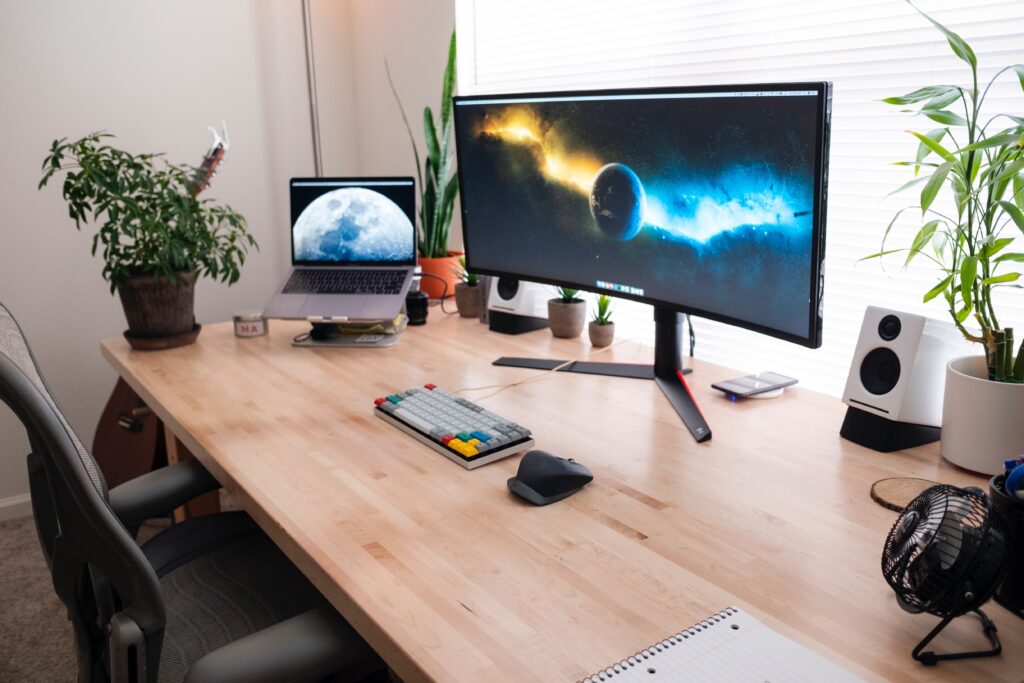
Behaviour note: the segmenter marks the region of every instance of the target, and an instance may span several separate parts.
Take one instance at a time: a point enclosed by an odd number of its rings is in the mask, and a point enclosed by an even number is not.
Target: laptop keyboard
[[[283,293],[328,294],[400,294],[407,272],[403,270],[347,270],[295,269],[283,289]]]

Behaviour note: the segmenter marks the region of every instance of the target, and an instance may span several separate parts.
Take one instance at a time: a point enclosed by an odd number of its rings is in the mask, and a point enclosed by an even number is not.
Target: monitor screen
[[[395,178],[293,178],[290,183],[292,230],[292,259],[294,265],[415,265],[415,186],[412,177]]]
[[[663,306],[749,328],[812,347],[820,346],[820,283],[823,249],[830,85],[826,83],[790,84],[457,97],[454,106],[465,243],[469,268],[477,272],[576,287]]]

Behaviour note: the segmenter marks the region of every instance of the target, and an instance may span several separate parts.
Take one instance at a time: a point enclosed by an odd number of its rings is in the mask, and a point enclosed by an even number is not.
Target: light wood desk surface
[[[431,381],[450,390],[517,381],[539,373],[489,364],[500,355],[575,358],[591,350],[586,340],[554,340],[547,329],[515,337],[489,333],[482,324],[433,311],[426,327],[410,328],[392,349],[314,349],[292,347],[290,341],[306,324],[272,321],[270,337],[237,340],[229,323],[205,326],[196,344],[167,352],[133,352],[122,338],[102,342],[103,355],[405,681],[575,681],[730,604],[869,680],[1020,681],[1024,673],[1024,623],[991,601],[985,609],[998,625],[1005,652],[1000,658],[920,666],[909,652],[938,619],[902,612],[880,572],[880,550],[896,514],[870,501],[870,483],[889,476],[912,476],[987,488],[985,481],[942,462],[935,445],[893,454],[876,453],[844,441],[837,435],[845,408],[838,400],[796,386],[777,399],[731,403],[709,385],[737,373],[698,360],[688,380],[714,433],[710,443],[696,445],[654,382],[556,373],[483,399],[484,391],[464,395],[532,429],[539,448],[581,461],[594,472],[595,482],[567,500],[542,508],[531,507],[506,491],[518,456],[469,472],[372,415],[373,398]],[[984,645],[975,617],[965,617],[946,630],[936,649]],[[592,359],[649,362],[651,350],[629,341]]]

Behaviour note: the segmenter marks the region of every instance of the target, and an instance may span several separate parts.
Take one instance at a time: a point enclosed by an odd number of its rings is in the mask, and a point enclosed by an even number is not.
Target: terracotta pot
[[[194,288],[196,277],[195,272],[181,272],[177,279],[161,278],[147,275],[131,276],[117,286],[128,324],[127,338],[136,347],[135,340],[142,340],[142,348],[169,348],[190,343],[196,337],[192,334],[196,328],[194,312]],[[157,341],[156,346],[145,341]]]
[[[425,275],[433,275],[437,277],[422,277],[420,289],[432,299],[438,299],[443,296],[449,297],[454,295],[456,286],[460,281],[457,274],[460,268],[459,257],[463,253],[450,251],[447,257],[430,258],[421,256],[417,261]],[[444,289],[447,282],[447,291]]]
[[[466,318],[479,318],[482,304],[482,287],[479,285],[470,285],[464,282],[459,282],[455,287],[455,296],[457,309],[461,317]]]
[[[954,358],[947,364],[941,436],[941,454],[949,462],[972,471],[992,475],[1002,471],[1004,460],[1024,454],[1024,384],[989,381],[987,363],[982,355]]]
[[[571,338],[581,336],[586,318],[586,302],[579,299],[566,302],[556,298],[548,301],[548,313],[550,329],[554,337]]]
[[[592,346],[601,348],[609,346],[612,342],[614,337],[615,323],[599,324],[593,321],[589,323],[588,331]]]

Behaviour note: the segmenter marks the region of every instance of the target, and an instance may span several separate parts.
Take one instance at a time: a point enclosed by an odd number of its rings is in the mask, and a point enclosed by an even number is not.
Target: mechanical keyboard
[[[399,294],[406,277],[406,270],[373,270],[295,269],[282,290],[285,293],[332,294]]]
[[[475,403],[454,395],[431,384],[424,385],[374,400],[376,415],[439,452],[467,469],[473,469],[531,448],[534,444],[530,430],[488,411]]]

